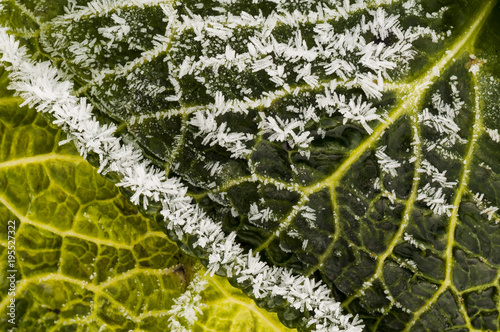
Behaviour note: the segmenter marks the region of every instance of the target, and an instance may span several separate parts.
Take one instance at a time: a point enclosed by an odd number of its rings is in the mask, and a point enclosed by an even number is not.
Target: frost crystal
[[[169,323],[168,327],[174,332],[187,332],[191,331],[191,328],[196,321],[198,315],[202,314],[202,309],[205,305],[201,302],[202,298],[200,294],[205,288],[209,281],[204,280],[200,273],[196,273],[194,277],[189,284],[185,292],[178,297],[174,299],[174,303],[168,312],[171,316],[168,318]]]
[[[357,317],[342,314],[340,304],[333,299],[328,287],[311,279],[301,276],[295,276],[287,269],[272,267],[260,262],[258,255],[253,256],[251,251],[245,254],[239,244],[235,242],[235,233],[225,236],[220,225],[210,220],[200,208],[192,203],[190,198],[186,196],[187,189],[175,178],[166,178],[164,172],[158,170],[147,161],[143,159],[137,149],[121,142],[113,133],[116,128],[112,126],[101,126],[91,113],[91,108],[85,100],[74,97],[72,93],[72,84],[61,79],[57,71],[47,62],[33,64],[26,54],[26,49],[20,46],[13,36],[9,36],[5,28],[0,28],[0,50],[2,54],[0,61],[10,64],[8,68],[12,82],[11,87],[15,89],[25,102],[39,111],[51,114],[73,140],[81,154],[85,156],[91,151],[98,155],[102,164],[107,165],[100,170],[110,170],[120,173],[124,177],[118,185],[126,187],[133,191],[132,201],[136,204],[142,202],[146,208],[151,201],[160,202],[163,206],[161,213],[167,221],[167,227],[175,232],[181,238],[187,235],[198,237],[196,245],[203,246],[209,254],[208,270],[211,274],[222,269],[228,276],[249,280],[253,287],[254,296],[259,299],[269,296],[284,296],[291,306],[303,312],[307,310],[313,314],[307,324],[315,326],[315,331],[329,331],[340,328],[350,332],[362,332],[362,326]],[[186,311],[183,317],[189,321],[193,320],[198,309],[199,298],[195,295],[186,298],[182,305]],[[184,331],[173,319],[170,328]],[[180,313],[181,303],[171,309]]]
[[[376,157],[378,158],[378,162],[384,172],[390,174],[392,177],[397,176],[397,171],[396,169],[400,167],[401,163],[391,158],[384,152],[386,148],[385,146],[378,148],[376,152]]]
[[[85,5],[69,0],[64,15],[56,16],[36,38],[45,53],[58,60],[59,72],[47,63],[31,63],[22,47],[2,29],[0,33],[0,48],[12,74],[12,86],[28,104],[50,114],[76,144],[81,154],[99,159],[99,173],[113,172],[133,203],[157,214],[168,234],[203,259],[208,273],[228,276],[254,298],[286,311],[282,318],[302,313],[302,329],[321,331],[362,331],[358,318],[343,314],[340,305],[332,297],[332,288],[338,289],[348,308],[365,307],[366,322],[384,329],[394,316],[410,330],[429,317],[439,317],[436,301],[452,288],[456,252],[454,235],[462,234],[469,210],[488,224],[499,219],[494,196],[467,191],[481,186],[472,175],[480,174],[492,188],[496,169],[486,153],[476,154],[475,146],[492,150],[500,140],[494,107],[481,109],[487,98],[498,99],[497,94],[479,90],[484,83],[482,60],[466,55],[473,45],[487,58],[489,52],[475,45],[485,19],[497,2],[486,0],[469,26],[450,27],[447,17],[473,4],[439,6],[431,13],[423,0],[340,0],[322,1],[256,0],[252,1],[216,0],[209,2],[170,2],[162,0],[92,0]],[[405,294],[395,295],[386,277],[390,268],[403,269],[416,285],[442,283],[420,308],[410,311]],[[191,325],[201,309],[195,288],[173,306],[169,329],[180,331]],[[432,254],[442,258],[425,262],[446,261],[445,278],[428,278],[421,262]],[[92,114],[92,104],[73,96],[90,95],[115,125],[101,125]],[[431,246],[435,225],[446,234],[447,245]],[[266,264],[261,257],[282,264],[308,275],[322,276],[315,279],[293,274],[291,270]],[[82,87],[75,92],[71,84],[61,79],[62,72],[75,75]],[[100,22],[96,29],[85,29],[85,23]],[[245,250],[240,241],[251,242],[252,250]],[[369,298],[389,301],[380,306]],[[228,233],[214,218],[223,220]],[[466,303],[458,310],[467,313]],[[463,320],[470,326],[475,319]]]

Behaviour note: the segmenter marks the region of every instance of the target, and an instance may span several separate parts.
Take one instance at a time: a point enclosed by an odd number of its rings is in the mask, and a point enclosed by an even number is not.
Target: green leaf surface
[[[167,331],[172,317],[172,307],[193,281],[193,274],[200,274],[208,285],[201,294],[202,311],[193,331],[224,331],[218,327],[228,327],[227,331],[244,331],[238,327],[245,326],[251,331],[290,331],[279,322],[277,315],[259,308],[239,290],[234,288],[222,278],[209,276],[195,264],[196,260],[182,253],[178,248],[153,221],[144,217],[110,181],[105,179],[79,155],[72,144],[58,145],[64,137],[61,131],[32,109],[18,106],[23,102],[7,90],[7,72],[0,66],[0,270],[0,330],[6,331],[16,326],[18,331]],[[15,317],[8,315],[12,299],[15,300]]]
[[[94,101],[101,121],[118,123],[121,137],[139,144],[146,155],[172,175],[180,176],[190,188],[190,194],[227,232],[236,231],[240,242],[272,263],[325,281],[346,310],[361,315],[368,331],[445,331],[500,330],[500,234],[499,217],[500,163],[500,59],[500,6],[493,0],[366,1],[357,9],[354,1],[275,2],[271,1],[179,1],[170,7],[167,1],[115,2],[4,0],[3,22],[32,49],[34,57],[49,59],[78,84],[78,93]],[[22,210],[28,208],[21,188],[15,188],[11,200]],[[40,219],[53,213],[71,214],[71,200],[62,206],[40,213]],[[392,20],[402,35],[388,28],[361,28],[367,22],[383,25]],[[281,308],[281,320],[295,326],[300,319]],[[411,57],[400,48],[412,33],[422,35],[410,41]],[[188,251],[192,240],[170,233]],[[376,69],[364,56],[379,61],[384,69]],[[272,51],[260,50],[259,45],[270,45]],[[271,308],[282,304],[262,303]],[[65,184],[65,192],[71,192],[71,185]],[[338,44],[326,47],[332,39]],[[375,47],[370,55],[365,48]]]
[[[201,294],[203,299],[202,302],[207,306],[202,308],[203,313],[198,319],[193,327],[193,331],[198,332],[220,331],[237,332],[264,332],[287,331],[297,331],[294,329],[289,329],[283,326],[279,320],[276,314],[271,314],[256,305],[255,302],[246,295],[240,290],[230,285],[226,278],[215,276],[213,277],[204,277],[209,282],[205,289]]]

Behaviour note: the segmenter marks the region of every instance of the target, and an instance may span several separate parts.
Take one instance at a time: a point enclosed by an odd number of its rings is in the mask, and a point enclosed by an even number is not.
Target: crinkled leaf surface
[[[33,49],[33,55],[50,59],[79,84],[79,93],[88,97],[97,105],[101,119],[118,123],[123,138],[138,143],[159,166],[187,181],[192,197],[229,231],[236,231],[241,243],[261,253],[268,262],[325,280],[346,310],[362,315],[368,331],[499,330],[500,227],[498,223],[500,155],[500,61],[500,7],[494,0],[338,1],[179,1],[170,6],[168,1],[88,1],[7,0],[2,20]],[[283,320],[292,325],[302,320],[297,312],[279,311]],[[177,238],[173,231],[170,235],[189,250],[190,238]],[[192,251],[203,259],[203,251]],[[281,304],[262,303],[270,308]]]
[[[208,284],[204,291],[200,294],[203,298],[202,302],[207,306],[203,308],[203,314],[199,317],[192,330],[196,332],[220,331],[237,332],[248,331],[263,332],[286,331],[297,331],[294,329],[289,329],[283,326],[276,315],[267,312],[263,309],[258,307],[252,299],[251,299],[240,290],[230,285],[226,278],[215,276],[211,278],[206,276]]]
[[[15,302],[16,306],[16,325],[19,331],[165,331],[169,325],[170,309],[192,280],[194,273],[205,274],[203,270],[197,272],[194,259],[185,255],[168,239],[155,222],[144,217],[118,190],[113,183],[99,175],[93,167],[79,155],[73,145],[57,145],[62,138],[61,131],[33,110],[19,105],[22,101],[7,90],[7,73],[0,67],[0,266],[2,270],[0,285],[0,330],[5,331],[14,326],[9,322],[10,286],[7,270],[16,270]],[[247,327],[252,331],[291,331],[281,324],[276,315],[259,308],[239,290],[233,288],[224,278],[206,276],[202,278],[209,283],[201,294],[202,314],[193,331],[242,331],[241,326]],[[8,247],[14,244],[15,240],[15,267],[8,266]],[[8,238],[8,231],[9,221],[15,222],[15,239]]]

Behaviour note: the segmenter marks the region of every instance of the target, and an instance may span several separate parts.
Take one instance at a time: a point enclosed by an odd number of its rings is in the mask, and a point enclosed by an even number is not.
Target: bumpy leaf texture
[[[79,85],[77,93],[91,99],[99,110],[100,120],[118,123],[122,138],[137,143],[156,164],[185,181],[193,198],[229,232],[236,231],[240,242],[255,252],[260,252],[269,263],[291,268],[296,272],[324,280],[345,309],[362,317],[368,331],[500,330],[499,302],[500,256],[499,196],[500,184],[500,61],[500,7],[495,0],[257,1],[97,1],[5,0],[2,21],[31,48],[35,57],[48,58]],[[183,248],[203,259],[203,251],[191,249],[192,240],[169,233]],[[278,310],[284,323],[293,326],[302,320],[297,312]],[[261,303],[275,310],[278,303]],[[155,215],[152,206],[146,213]]]
[[[243,326],[259,332],[290,331],[280,323],[277,316],[258,307],[242,292],[220,277],[210,277],[196,264],[196,260],[182,253],[178,248],[153,221],[144,217],[119,191],[112,182],[104,178],[80,156],[73,144],[58,145],[65,135],[34,110],[27,107],[19,107],[23,100],[7,90],[7,73],[0,67],[0,238],[0,267],[2,271],[0,285],[0,330],[7,331],[14,327],[21,331],[162,331],[169,327],[180,326],[176,331],[226,331],[239,332]],[[186,317],[186,303],[195,296],[200,296],[195,303],[201,312],[194,311],[194,326]],[[15,317],[9,316],[11,299],[15,299]],[[201,292],[193,292],[193,285],[199,284]],[[15,279],[6,279],[14,273]],[[10,280],[16,280],[14,287]]]

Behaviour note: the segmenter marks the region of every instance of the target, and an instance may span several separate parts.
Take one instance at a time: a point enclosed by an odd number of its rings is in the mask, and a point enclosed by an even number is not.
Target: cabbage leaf
[[[241,331],[243,326],[257,332],[292,331],[281,325],[276,315],[259,308],[245,295],[222,278],[209,276],[194,259],[182,253],[178,248],[153,221],[144,217],[110,181],[104,178],[80,156],[73,144],[58,145],[64,136],[60,129],[50,123],[40,114],[28,107],[18,107],[24,101],[6,89],[8,83],[6,71],[0,67],[0,140],[1,144],[0,165],[0,264],[2,279],[0,283],[0,330],[6,331],[16,328],[20,331],[163,331],[169,326],[174,331]],[[190,299],[199,295],[198,308],[191,323],[175,309],[176,305],[185,313]],[[202,282],[200,292],[193,292],[191,284]],[[6,277],[15,274],[15,287]],[[11,299],[15,300],[14,312],[9,307]],[[14,226],[15,235],[10,233],[8,226]],[[15,251],[15,258],[9,258],[11,249]]]
[[[116,124],[121,138],[141,147],[145,155],[169,175],[179,177],[189,189],[188,195],[229,233],[236,232],[237,241],[272,264],[325,282],[346,311],[360,315],[368,331],[390,331],[499,330],[500,231],[499,217],[500,72],[498,54],[500,47],[500,6],[494,0],[260,1],[126,1],[94,1],[4,0],[2,22],[31,49],[34,59],[48,59],[77,85],[76,94],[92,101],[101,122]],[[273,298],[258,303],[277,312],[284,324],[306,328],[307,315]],[[196,241],[165,225],[166,232],[187,252],[208,263],[208,256]],[[163,225],[160,209],[123,190],[148,215],[153,216]],[[229,278],[252,296],[258,287]],[[118,183],[121,176],[110,171],[107,176]],[[89,155],[89,161],[99,168],[97,156]]]

